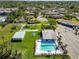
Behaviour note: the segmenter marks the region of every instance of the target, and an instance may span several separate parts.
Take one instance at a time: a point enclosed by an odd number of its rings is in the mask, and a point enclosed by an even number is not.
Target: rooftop
[[[20,32],[16,32],[13,37],[13,40],[19,39],[23,39],[25,34],[25,31],[18,31]]]
[[[5,22],[6,18],[6,16],[4,17],[0,17],[0,23]]]
[[[43,30],[42,33],[42,38],[45,39],[56,39],[56,33],[52,30],[46,29],[48,30]]]
[[[48,21],[48,20],[40,15],[37,17],[38,22],[39,21]]]

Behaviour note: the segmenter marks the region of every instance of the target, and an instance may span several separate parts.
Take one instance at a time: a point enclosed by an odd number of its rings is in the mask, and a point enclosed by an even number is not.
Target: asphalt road
[[[79,35],[75,35],[73,30],[70,28],[60,25],[59,26],[56,31],[59,32],[60,32],[61,36],[62,34],[62,39],[63,43],[68,45],[67,48],[69,56],[70,54],[71,59],[79,59]]]

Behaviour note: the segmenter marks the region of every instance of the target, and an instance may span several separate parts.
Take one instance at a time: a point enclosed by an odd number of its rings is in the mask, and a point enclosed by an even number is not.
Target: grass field
[[[53,58],[56,59],[62,59],[62,56],[57,56],[54,58],[54,56],[49,56],[51,57],[47,56],[34,56],[34,52],[35,44],[35,40],[38,40],[40,38],[39,33],[40,32],[26,32],[25,38],[24,38],[22,42],[13,42],[12,45],[13,50],[23,51],[22,52],[22,59],[53,59]],[[70,59],[68,55],[65,59]],[[35,36],[32,36],[32,33],[35,33]]]
[[[41,30],[41,24],[29,24],[31,25],[27,24],[23,29],[36,29]]]
[[[32,32],[26,32],[26,34],[22,42],[11,42],[12,46],[12,51],[15,52],[17,50],[22,52],[22,59],[62,59],[62,56],[60,55],[56,55],[55,58],[53,54],[53,56],[36,56],[34,55],[35,51],[34,52],[35,48],[35,41],[39,39],[40,38],[40,34],[39,31],[35,32],[34,31]],[[16,25],[16,29],[12,29],[14,26],[14,24],[7,24],[5,27],[0,30],[0,40],[1,38],[0,43],[1,45],[3,43],[2,36],[4,36],[4,41],[7,42],[5,41],[10,41],[13,35],[17,30],[18,32],[20,28],[19,23],[17,27]],[[34,25],[30,25],[28,29],[37,29],[41,30],[41,25],[37,24],[39,25],[36,24]],[[70,59],[69,55],[68,57],[67,55],[65,59]],[[32,33],[35,33],[35,36],[32,36]],[[26,27],[26,29],[27,29],[27,28]],[[10,46],[9,47],[10,49]]]
[[[17,50],[22,52],[22,59],[62,59],[62,56],[60,55],[56,55],[55,58],[53,54],[53,56],[36,56],[34,55],[35,51],[35,41],[39,39],[40,38],[40,34],[38,30],[37,32],[26,32],[26,34],[22,42],[11,42],[12,46],[12,51],[15,52]],[[1,38],[0,43],[1,45],[3,43],[4,45],[3,40],[3,38],[5,42],[8,41],[10,41],[11,40],[13,35],[14,35],[15,32],[20,31],[18,30],[22,27],[19,26],[20,24],[17,25],[15,30],[14,28],[13,30],[14,24],[8,24],[3,28],[1,28],[0,33],[0,40]],[[41,28],[43,23],[44,24],[49,25],[49,24],[45,22],[41,22],[40,24],[31,24],[33,25],[29,24],[27,25],[30,25],[25,28],[22,29],[34,29],[43,30]],[[70,59],[69,55],[68,57],[67,55],[65,59]],[[32,36],[32,33],[35,33],[35,36]],[[1,37],[4,36],[4,38]]]

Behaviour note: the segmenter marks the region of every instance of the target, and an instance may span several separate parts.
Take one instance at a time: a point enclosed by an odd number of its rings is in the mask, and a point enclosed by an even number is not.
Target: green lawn
[[[22,52],[22,59],[56,59],[62,59],[62,56],[58,55],[56,55],[55,58],[53,57],[55,56],[36,56],[35,57],[34,52],[35,48],[34,50],[35,46],[35,41],[39,39],[40,38],[39,31],[35,32],[26,32],[26,34],[22,42],[12,42],[12,51],[15,52],[17,50]],[[0,39],[0,44],[4,43],[3,42],[2,38],[1,37],[4,36],[4,41],[7,42],[5,41],[10,41],[14,33],[20,29],[19,23],[17,26],[15,31],[15,29],[12,29],[14,25],[15,24],[7,24],[5,27],[0,30],[0,37],[1,41]],[[41,25],[35,25],[37,24],[33,25],[29,25],[31,26],[27,29],[37,29],[41,30]],[[65,59],[70,59],[68,55]],[[35,36],[32,36],[32,33],[35,33]],[[10,49],[10,46],[9,47]]]
[[[41,30],[41,24],[28,24],[22,29],[36,29]]]
[[[22,51],[22,59],[54,59],[52,58],[57,59],[62,59],[62,57],[60,56],[56,56],[55,58],[52,56],[48,57],[50,56],[34,56],[34,52],[35,44],[35,40],[37,40],[41,37],[39,37],[39,32],[26,32],[25,38],[24,38],[22,42],[12,42],[12,47],[15,52],[15,50]],[[66,58],[63,59],[70,59],[68,55]],[[32,33],[35,33],[35,36],[32,36]]]
[[[41,30],[41,24],[36,24],[28,26],[31,28],[29,29],[36,29]]]

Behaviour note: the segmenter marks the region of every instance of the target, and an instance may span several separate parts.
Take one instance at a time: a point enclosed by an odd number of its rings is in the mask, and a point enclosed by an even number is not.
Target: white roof
[[[52,30],[43,30],[42,33],[42,38],[45,39],[56,39],[57,37],[56,38],[56,33]]]
[[[24,31],[18,31],[20,32],[16,32],[13,37],[13,39],[16,39],[14,40],[19,39],[23,39],[25,35],[26,32]]]
[[[48,20],[40,15],[37,17],[38,22],[39,21],[48,21]]]
[[[0,17],[0,23],[5,22],[6,18],[6,16],[4,17]]]

